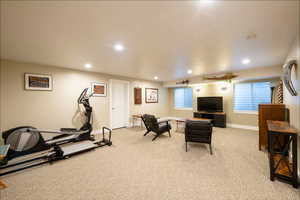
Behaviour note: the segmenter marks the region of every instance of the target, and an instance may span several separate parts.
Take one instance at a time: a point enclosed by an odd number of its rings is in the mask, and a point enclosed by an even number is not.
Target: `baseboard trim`
[[[227,124],[227,127],[236,128],[242,129],[253,130],[258,131],[259,130],[257,126],[250,126],[246,125],[234,124]]]

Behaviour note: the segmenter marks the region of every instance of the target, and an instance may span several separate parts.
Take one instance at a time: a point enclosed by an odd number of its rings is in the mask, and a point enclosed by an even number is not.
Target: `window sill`
[[[258,111],[234,111],[234,113],[241,114],[247,114],[258,115]]]
[[[192,108],[182,108],[174,107],[175,110],[188,110],[192,111],[194,109]]]

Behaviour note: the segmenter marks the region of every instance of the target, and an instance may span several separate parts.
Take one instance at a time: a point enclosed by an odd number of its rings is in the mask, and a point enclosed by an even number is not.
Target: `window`
[[[193,91],[192,88],[177,88],[175,89],[174,90],[174,104],[175,108],[184,109],[192,109],[192,95]]]
[[[270,103],[271,101],[271,91],[270,87],[271,87],[269,82],[254,82],[252,83],[245,83],[235,84],[234,97],[234,110],[237,111],[258,111],[258,106],[259,104]]]

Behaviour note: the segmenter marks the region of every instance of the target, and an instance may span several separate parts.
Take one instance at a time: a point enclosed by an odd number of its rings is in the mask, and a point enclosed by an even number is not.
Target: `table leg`
[[[133,116],[132,121],[132,128],[134,128],[135,124],[135,118]]]
[[[268,136],[269,142],[269,151],[270,153],[269,158],[270,176],[270,180],[273,181],[274,181],[274,175],[273,171],[274,165],[274,160],[273,155],[274,157],[273,148],[273,134],[272,136],[269,132]]]
[[[292,139],[292,147],[293,163],[293,186],[294,188],[298,188],[298,174],[297,163],[298,165],[297,156],[298,156],[297,153],[297,139],[298,139],[296,135],[294,135]]]

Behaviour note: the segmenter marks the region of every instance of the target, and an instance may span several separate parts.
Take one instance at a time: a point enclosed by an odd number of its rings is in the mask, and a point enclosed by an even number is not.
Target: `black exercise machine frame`
[[[53,146],[52,154],[48,155],[41,156],[11,164],[3,166],[0,166],[0,170],[7,169],[11,167],[13,167],[24,164],[39,160],[43,160],[39,162],[29,165],[15,169],[0,173],[0,177],[3,176],[28,169],[34,167],[49,163],[51,164],[56,161],[65,159],[70,157],[71,156],[78,154],[97,148],[105,146],[110,146],[112,145],[111,138],[111,129],[110,129],[106,127],[102,127],[102,134],[103,136],[101,141],[98,141],[94,143],[98,145],[94,148],[85,150],[67,156],[63,156],[62,151],[59,145],[57,145]],[[107,130],[109,135],[108,136],[108,141],[105,137],[105,130]]]

